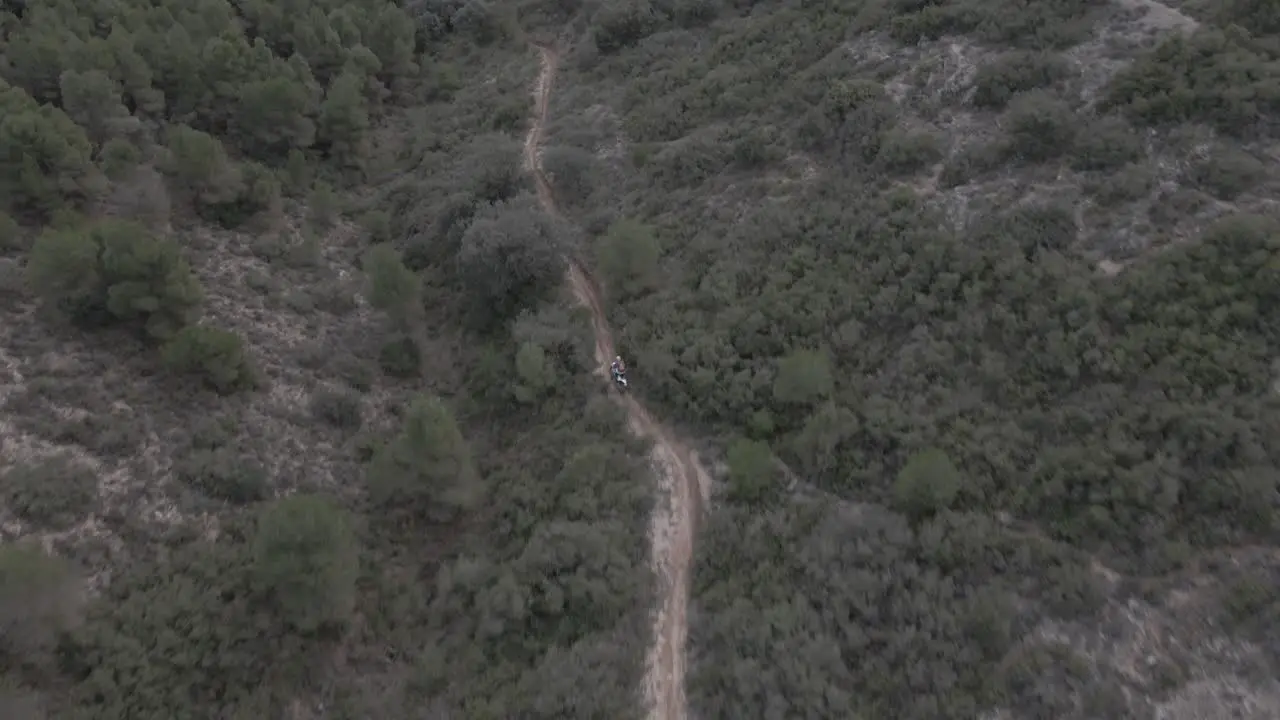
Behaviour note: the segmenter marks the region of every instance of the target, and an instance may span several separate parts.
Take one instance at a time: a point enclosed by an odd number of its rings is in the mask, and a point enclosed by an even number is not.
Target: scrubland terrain
[[[763,3],[699,0],[525,3],[229,0],[0,2],[0,716],[20,718],[985,718],[1271,718],[1280,716],[1280,447],[1280,237],[1276,203],[1280,89],[1280,17],[1269,3],[972,0]],[[600,354],[616,348],[630,364],[631,395],[611,393],[599,375]],[[699,461],[713,475],[708,498],[692,492]]]

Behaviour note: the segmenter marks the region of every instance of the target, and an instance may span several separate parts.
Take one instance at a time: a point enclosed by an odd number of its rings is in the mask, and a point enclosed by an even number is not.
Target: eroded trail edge
[[[660,497],[654,509],[650,527],[651,560],[659,582],[659,601],[654,620],[653,639],[647,654],[644,687],[650,718],[657,720],[685,720],[686,710],[684,686],[687,627],[686,617],[695,525],[699,508],[709,492],[709,477],[692,451],[652,417],[635,396],[615,394],[617,400],[625,409],[632,432],[653,439],[653,464],[660,483]],[[537,46],[540,56],[540,70],[534,89],[534,113],[524,146],[525,167],[534,179],[538,198],[548,214],[560,215],[541,163],[541,147],[551,93],[559,58],[553,47]],[[597,286],[582,263],[571,257],[567,259],[567,280],[576,298],[589,310],[594,334],[597,372],[608,383],[607,366],[615,353],[612,335]]]

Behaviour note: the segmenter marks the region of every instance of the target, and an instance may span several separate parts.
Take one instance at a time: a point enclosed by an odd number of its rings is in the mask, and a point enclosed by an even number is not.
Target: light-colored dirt
[[[1193,31],[1199,27],[1199,22],[1176,9],[1158,0],[1117,0],[1119,5],[1129,9],[1144,11],[1141,21],[1143,25],[1157,31],[1170,30]]]
[[[660,482],[662,498],[656,505],[650,528],[652,562],[660,583],[659,601],[654,624],[654,637],[648,653],[644,686],[650,717],[656,720],[683,720],[686,716],[684,685],[687,626],[686,616],[695,524],[700,503],[707,499],[710,478],[699,462],[696,455],[653,418],[633,395],[616,393],[616,400],[625,408],[632,431],[654,441],[653,458]],[[559,216],[552,189],[541,167],[541,145],[558,58],[554,49],[538,45],[541,67],[534,91],[534,115],[523,147],[527,170],[533,175],[539,200],[548,213]],[[576,298],[589,310],[595,339],[595,359],[598,365],[597,373],[608,383],[607,367],[615,352],[612,335],[596,283],[578,260],[568,257],[568,282]]]

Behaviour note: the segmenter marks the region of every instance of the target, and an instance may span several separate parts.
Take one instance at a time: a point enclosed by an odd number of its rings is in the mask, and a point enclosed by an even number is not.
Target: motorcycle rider
[[[625,365],[619,354],[613,360],[610,367],[612,375],[616,380],[624,377],[626,370]]]

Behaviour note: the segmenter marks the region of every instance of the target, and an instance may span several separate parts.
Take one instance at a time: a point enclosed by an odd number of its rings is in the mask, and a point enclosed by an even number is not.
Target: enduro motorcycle
[[[611,368],[611,375],[615,383],[620,390],[626,390],[628,387],[628,382],[624,372],[616,368]]]

